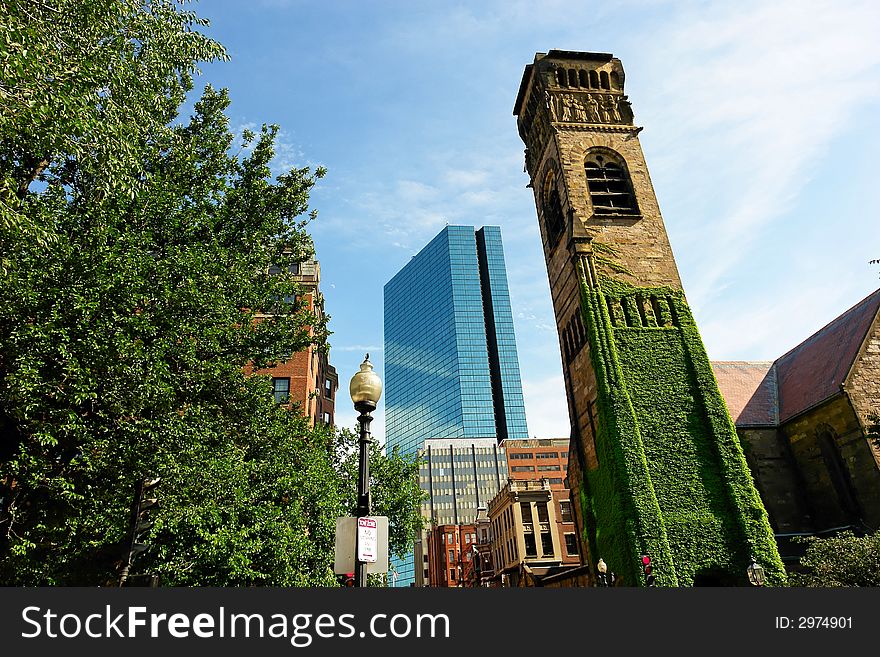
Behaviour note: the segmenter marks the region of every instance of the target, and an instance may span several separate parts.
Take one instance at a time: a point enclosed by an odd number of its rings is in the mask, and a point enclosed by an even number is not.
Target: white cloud
[[[656,42],[667,44],[640,63],[639,77],[663,91],[636,99],[637,115],[658,135],[657,150],[677,154],[662,161],[659,170],[648,154],[653,173],[690,218],[672,229],[673,243],[684,265],[700,274],[686,285],[691,301],[698,305],[721,293],[726,275],[739,265],[768,227],[788,218],[787,213],[809,184],[821,158],[832,150],[836,139],[852,127],[847,120],[857,110],[880,97],[876,79],[880,51],[875,29],[880,22],[880,4],[860,2],[839,3],[821,2],[806,3],[791,1],[708,6],[696,5],[677,16],[674,23],[659,31]]]
[[[487,184],[489,180],[489,172],[485,170],[475,169],[463,170],[465,169],[449,169],[444,174],[444,180],[449,186],[466,188],[475,186],[479,186]]]
[[[335,351],[354,352],[377,353],[384,351],[384,346],[373,345],[345,345],[341,346],[334,346],[331,348]]]
[[[568,438],[570,434],[570,425],[563,379],[561,375],[537,379],[523,378],[522,383],[524,399],[527,410],[527,422],[530,435],[539,438]]]

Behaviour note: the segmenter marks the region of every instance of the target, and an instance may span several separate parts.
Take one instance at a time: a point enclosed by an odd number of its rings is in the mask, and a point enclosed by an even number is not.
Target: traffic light
[[[651,587],[655,586],[655,577],[653,573],[653,569],[650,555],[644,554],[641,557],[641,561],[643,572],[645,576],[645,584],[647,587]]]
[[[343,586],[348,587],[355,587],[355,573],[346,573],[343,577]]]

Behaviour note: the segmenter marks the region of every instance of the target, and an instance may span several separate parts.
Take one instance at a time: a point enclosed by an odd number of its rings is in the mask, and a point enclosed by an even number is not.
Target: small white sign
[[[356,517],[346,516],[337,519],[334,567],[334,572],[338,574],[346,574],[355,572],[358,528]],[[370,516],[371,519],[377,522],[378,530],[377,561],[364,563],[368,574],[385,574],[389,571],[388,548],[388,537],[389,529],[388,516]]]
[[[358,519],[357,550],[357,559],[362,562],[372,563],[377,561],[378,529],[378,522],[373,518],[363,517]]]

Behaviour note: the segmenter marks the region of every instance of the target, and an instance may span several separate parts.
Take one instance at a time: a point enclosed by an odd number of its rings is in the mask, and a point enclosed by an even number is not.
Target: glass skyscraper
[[[447,226],[384,286],[386,444],[406,454],[416,453],[428,439],[528,439],[527,429],[500,229],[496,227]],[[403,562],[393,561],[398,574],[397,585],[407,585],[413,581],[412,557]]]

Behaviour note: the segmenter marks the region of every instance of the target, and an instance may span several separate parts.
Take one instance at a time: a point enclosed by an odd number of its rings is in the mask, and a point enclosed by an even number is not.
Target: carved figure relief
[[[601,103],[606,120],[606,122],[611,122],[620,123],[620,116],[617,109],[617,102],[614,96],[609,93],[602,98]]]
[[[560,120],[557,117],[557,111],[556,104],[554,103],[549,91],[545,91],[544,94],[545,103],[545,107],[549,110],[551,116],[551,120],[554,121]]]
[[[626,97],[622,95],[590,93],[577,95],[564,93],[560,94],[548,95],[547,102],[551,121],[568,122],[621,124],[620,123],[632,124],[632,113],[630,104]]]
[[[562,106],[562,122],[568,122],[572,120],[572,110],[574,103],[574,99],[567,95],[563,95],[561,100]]]
[[[595,98],[592,94],[587,97],[588,108],[587,111],[589,121],[596,123],[600,121],[599,104]]]

